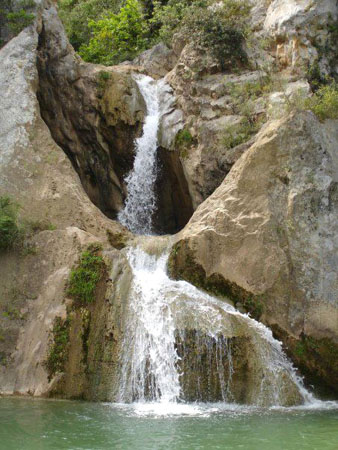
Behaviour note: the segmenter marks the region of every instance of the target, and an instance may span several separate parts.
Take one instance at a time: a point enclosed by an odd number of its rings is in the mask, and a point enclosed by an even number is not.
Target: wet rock
[[[232,286],[229,292],[240,302],[251,297],[255,301],[259,300],[263,307],[261,320],[269,326],[276,324],[289,336],[301,337],[302,333],[314,339],[327,338],[336,344],[338,319],[337,290],[337,218],[336,189],[338,168],[335,150],[338,142],[337,122],[329,120],[322,124],[310,113],[299,113],[266,126],[258,136],[257,140],[235,164],[221,186],[197,209],[189,223],[181,234],[181,245],[176,245],[173,256],[174,271],[180,270],[183,275],[187,268],[196,264],[203,269],[202,275],[210,281],[214,277],[218,277],[220,286]],[[335,379],[335,366],[332,365],[322,376],[322,382],[334,390],[331,379]]]

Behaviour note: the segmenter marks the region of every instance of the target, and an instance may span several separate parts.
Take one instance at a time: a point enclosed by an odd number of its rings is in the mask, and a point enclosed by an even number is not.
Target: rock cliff
[[[161,170],[157,183],[159,211],[155,219],[156,231],[177,234],[169,262],[171,277],[186,280],[219,296],[230,297],[240,310],[247,311],[272,328],[308,381],[324,393],[337,397],[338,315],[338,243],[338,122],[334,120],[321,121],[300,106],[313,87],[312,69],[317,66],[321,77],[337,75],[337,42],[333,39],[332,26],[337,20],[337,2],[333,0],[254,0],[251,12],[251,35],[247,65],[224,71],[211,55],[176,35],[171,49],[161,44],[139,56],[132,64],[108,67],[83,63],[69,44],[52,0],[37,1],[36,20],[0,50],[0,83],[3,93],[0,107],[0,196],[9,196],[20,205],[19,220],[26,229],[23,243],[17,248],[0,254],[0,392],[101,400],[113,398],[114,387],[106,381],[113,376],[120,350],[124,299],[130,279],[130,270],[121,249],[133,236],[113,219],[122,207],[126,194],[124,178],[132,166],[134,155],[134,138],[140,135],[145,112],[144,102],[131,73],[147,73],[155,78],[164,77],[173,90],[162,93],[166,110],[160,129],[159,159]],[[106,269],[98,285],[94,304],[76,309],[66,292],[70,274],[83,251],[94,243],[100,243]],[[57,317],[68,337],[67,357],[62,370],[51,375],[46,368]]]

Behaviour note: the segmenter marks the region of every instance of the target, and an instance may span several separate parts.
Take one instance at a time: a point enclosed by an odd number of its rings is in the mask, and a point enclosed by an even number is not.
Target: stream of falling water
[[[233,403],[241,396],[236,389],[236,372],[233,361],[237,343],[233,344],[234,339],[241,339],[248,355],[247,370],[250,374],[250,389],[244,384],[241,390],[247,391],[243,402],[260,406],[310,404],[314,402],[314,398],[304,387],[294,368],[283,352],[280,342],[276,341],[268,328],[234,309],[231,305],[210,296],[184,281],[172,281],[166,274],[167,255],[164,247],[157,255],[147,253],[138,246],[127,250],[127,257],[133,273],[133,280],[129,292],[128,309],[121,361],[119,400],[122,404],[134,402],[138,405],[158,405],[161,410],[180,412],[185,400],[221,400],[226,403]],[[125,207],[118,219],[133,232],[146,235],[152,234],[152,216],[155,210],[155,184],[157,173],[156,155],[160,110],[157,83],[149,77],[138,74],[135,79],[145,100],[147,111],[142,137],[136,140],[136,155],[133,169],[126,179],[128,191]],[[161,238],[148,236],[148,240],[153,242]],[[169,239],[166,244],[169,249]]]
[[[136,140],[136,152],[133,169],[126,178],[127,190],[128,194],[126,200],[124,209],[119,213],[118,217],[119,221],[131,231],[138,234],[152,234],[152,219],[156,204],[155,184],[157,173],[157,138],[160,116],[160,111],[158,93],[158,85],[151,77],[142,75],[134,75],[135,80],[145,101],[147,110],[142,136]]]

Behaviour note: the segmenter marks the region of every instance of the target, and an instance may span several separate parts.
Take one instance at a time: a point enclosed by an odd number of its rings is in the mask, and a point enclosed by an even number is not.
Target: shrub
[[[193,138],[190,132],[186,129],[181,129],[177,134],[175,138],[175,144],[179,146],[190,146],[193,142]]]
[[[6,21],[9,28],[15,35],[19,34],[23,29],[32,24],[35,16],[30,10],[34,9],[36,5],[34,0],[21,0],[21,1],[14,3],[11,1],[7,2],[7,5],[5,5],[9,11],[6,15]]]
[[[119,9],[121,1],[119,0],[59,0],[59,14],[64,25],[70,41],[76,51],[83,45],[88,45],[91,37],[91,31],[88,25],[89,21],[102,19],[108,13],[117,13]]]
[[[31,13],[28,13],[24,10],[22,9],[17,12],[8,13],[7,16],[8,21],[8,25],[12,32],[16,34],[16,35],[20,33],[23,29],[32,24],[33,21],[35,17],[35,15]]]
[[[194,42],[203,48],[208,49],[217,59],[223,69],[235,63],[242,62],[246,62],[246,55],[243,49],[243,45],[248,32],[246,24],[246,20],[250,11],[250,5],[244,0],[223,0],[222,4],[213,4],[205,0],[199,0],[195,1],[187,0],[170,0],[164,5],[156,3],[154,11],[154,15],[150,22],[156,22],[160,28],[159,35],[164,41],[169,42],[175,32],[180,31],[189,41],[193,37]]]
[[[12,202],[9,197],[3,196],[0,199],[0,251],[7,250],[11,248],[19,237],[20,233],[17,222],[17,217],[18,205]]]
[[[118,63],[128,59],[133,59],[138,53],[146,48],[146,24],[142,14],[141,8],[137,0],[126,0],[125,4],[120,10],[119,14],[110,13],[100,20],[96,21],[89,21],[88,26],[92,33],[92,37],[87,45],[82,45],[79,52],[83,59],[89,62],[101,63],[109,65]]]
[[[259,120],[255,121],[245,118],[245,120],[239,124],[233,125],[226,129],[223,135],[222,142],[224,146],[228,149],[234,148],[236,146],[248,141],[252,136],[258,132],[263,122]]]
[[[329,85],[325,85],[321,87],[317,90],[313,96],[305,101],[305,108],[309,109],[316,114],[316,115],[322,122],[326,119],[338,119],[338,84],[334,82]]]
[[[71,272],[67,290],[67,294],[79,304],[87,304],[93,302],[95,298],[95,291],[98,283],[103,273],[104,263],[102,256],[99,255],[100,247],[96,245],[90,245],[87,250],[82,253],[79,263]]]

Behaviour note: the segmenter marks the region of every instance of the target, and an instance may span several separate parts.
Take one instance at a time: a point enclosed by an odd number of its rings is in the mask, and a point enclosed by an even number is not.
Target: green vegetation
[[[169,0],[164,5],[159,2],[154,2],[154,13],[150,21],[153,25],[156,24],[159,38],[170,45],[171,40],[174,34],[178,32],[189,42],[193,36],[193,42],[203,48],[209,50],[218,61],[223,69],[225,69],[233,64],[242,63],[246,63],[246,55],[243,49],[244,42],[248,34],[248,29],[246,24],[250,9],[249,3],[243,0],[224,0],[221,4],[206,0]]]
[[[183,158],[187,157],[188,151],[194,143],[194,139],[189,131],[186,127],[178,132],[175,138],[175,146],[179,151],[180,156]]]
[[[9,197],[5,196],[1,196],[0,199],[0,251],[5,251],[13,247],[20,235],[20,231],[18,226],[17,219],[18,205],[13,202]]]
[[[67,295],[74,299],[78,305],[85,305],[94,301],[95,297],[95,291],[98,283],[102,276],[105,265],[102,256],[99,254],[101,249],[100,245],[91,244],[87,250],[82,253],[78,265],[71,272],[67,290]]]
[[[186,41],[192,41],[203,49],[207,50],[216,57],[223,69],[235,64],[246,62],[246,56],[243,48],[245,40],[248,34],[247,19],[250,9],[249,3],[245,0],[225,0],[221,3],[209,0],[125,0],[60,0],[59,7],[59,12],[71,42],[74,47],[86,61],[109,65],[132,59],[142,51],[150,47],[160,40],[170,45],[173,35],[177,32],[181,33]]]
[[[121,4],[121,0],[59,0],[59,13],[60,17],[63,22],[70,41],[74,48],[78,51],[82,45],[87,45],[91,37],[91,30],[88,24],[91,21],[96,21],[102,19],[108,13],[117,13]]]
[[[32,23],[36,15],[31,11],[34,10],[36,5],[34,0],[23,0],[16,2],[11,1],[13,0],[8,0],[4,2],[3,7],[0,11],[1,14],[5,16],[5,22],[8,27],[12,33],[16,35],[20,33],[21,31]]]
[[[18,320],[22,318],[20,312],[17,308],[10,305],[7,305],[6,309],[2,313],[3,317],[6,317],[10,319],[11,320]]]
[[[60,317],[56,317],[54,321],[52,332],[52,337],[53,341],[49,351],[49,353],[45,364],[50,380],[56,373],[65,371],[65,365],[67,360],[68,352],[69,335],[70,327],[70,320],[67,316],[67,319],[63,319]]]
[[[88,22],[88,26],[91,31],[91,38],[88,44],[81,45],[79,52],[82,57],[87,61],[106,64],[116,64],[125,60],[132,59],[139,53],[146,48],[146,28],[145,23],[140,5],[137,0],[126,0],[124,5],[117,14],[111,13],[107,13],[105,17],[97,21],[92,20]]]
[[[316,114],[319,120],[323,121],[326,119],[338,119],[338,85],[336,82],[332,82],[330,85],[326,85],[319,87],[317,91],[313,95],[313,96],[305,101],[305,108],[309,109]]]
[[[234,148],[236,146],[248,141],[250,138],[258,132],[262,124],[262,120],[256,120],[245,118],[243,121],[236,125],[233,125],[226,129],[223,135],[222,140],[223,145],[228,149]]]

